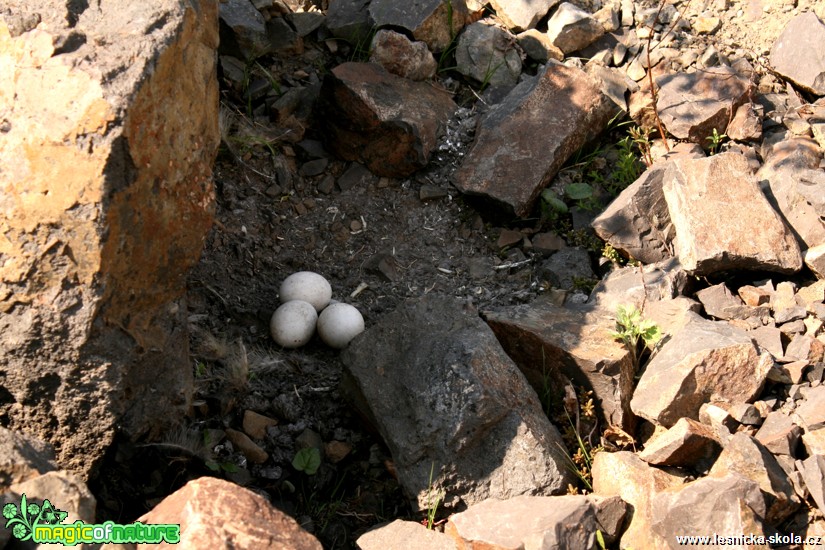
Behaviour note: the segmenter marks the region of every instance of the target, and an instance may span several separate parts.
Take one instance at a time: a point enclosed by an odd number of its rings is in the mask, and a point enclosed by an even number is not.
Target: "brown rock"
[[[413,8],[405,4],[392,0],[371,0],[368,7],[370,16],[374,21],[376,27],[387,26],[399,27],[409,30],[415,40],[425,42],[431,51],[441,51],[447,48],[453,39],[463,27],[468,16],[467,3],[463,0],[452,0],[448,3],[441,0],[418,0]]]
[[[192,391],[185,304],[182,299],[187,271],[197,261],[212,220],[214,204],[211,170],[218,144],[218,93],[215,50],[218,43],[217,2],[210,0],[182,3],[174,1],[92,3],[68,29],[70,3],[54,0],[40,4],[54,23],[11,38],[5,24],[0,21],[0,65],[6,68],[0,84],[0,108],[8,130],[0,141],[0,210],[0,354],[4,362],[2,385],[15,397],[0,406],[6,425],[58,444],[58,463],[84,477],[94,469],[119,430],[128,438],[156,435],[188,412]],[[99,38],[56,56],[54,43],[69,33]],[[94,46],[96,40],[108,43],[106,49]]]
[[[601,497],[589,495],[549,496],[521,496],[506,500],[489,499],[451,516],[444,531],[453,537],[462,548],[509,549],[532,548],[593,548],[596,544],[596,530],[601,531],[606,540],[618,536],[618,530],[627,511],[627,504],[618,497]],[[606,516],[612,519],[612,525],[605,529],[602,519]]]
[[[747,160],[743,156],[732,153],[722,153],[705,159],[672,161],[665,178],[663,190],[676,235],[675,251],[686,271],[697,274],[708,274],[718,270],[737,269],[767,270],[788,273],[797,272],[803,264],[797,241],[765,198],[748,168]],[[731,204],[740,205],[735,209],[730,209]]]
[[[553,44],[551,39],[546,34],[535,29],[529,29],[517,35],[518,43],[528,57],[540,63],[546,63],[550,58],[561,62],[564,58],[564,53]]]
[[[750,84],[749,79],[739,75],[731,68],[723,66],[710,68],[692,73],[681,73],[669,74],[658,79],[659,91],[657,97],[657,107],[662,122],[668,132],[678,139],[687,139],[706,148],[711,144],[706,138],[711,137],[715,128],[719,135],[725,134],[729,122],[738,108],[749,100]]]
[[[525,236],[520,232],[513,229],[502,229],[496,244],[498,248],[502,248],[511,247],[520,243],[521,243]]]
[[[426,80],[433,77],[437,68],[437,63],[424,42],[412,42],[405,35],[389,30],[379,30],[372,40],[370,61],[381,65],[390,73],[413,80]]]
[[[244,413],[243,422],[243,429],[246,434],[252,438],[260,440],[266,436],[266,431],[268,427],[277,425],[278,421],[250,410],[246,410]]]
[[[185,486],[166,498],[153,509],[139,518],[140,522],[149,523],[179,524],[181,544],[174,546],[187,549],[232,548],[239,550],[255,550],[265,548],[275,550],[321,550],[322,546],[313,536],[302,529],[295,520],[276,509],[260,495],[229,482],[209,477],[203,477],[189,482]]]
[[[790,80],[807,92],[821,96],[825,95],[825,59],[820,55],[809,55],[813,52],[822,52],[825,48],[825,26],[813,12],[807,12],[799,15],[790,21],[772,47],[770,54],[770,63],[776,71]],[[806,59],[806,63],[799,63],[799,59]]]
[[[753,307],[769,304],[771,299],[771,294],[764,289],[749,285],[742,285],[737,291],[738,295],[743,300],[746,305]]]
[[[436,530],[429,529],[421,523],[397,519],[389,524],[373,529],[362,535],[357,539],[356,544],[360,550],[458,550],[458,546],[451,537]]]
[[[252,463],[259,464],[266,462],[268,455],[262,448],[255,443],[244,433],[230,429],[226,429],[226,436],[239,451]]]
[[[410,81],[389,73],[377,64],[348,62],[338,66],[325,77],[321,93],[321,110],[326,132],[327,148],[345,160],[355,160],[365,164],[375,175],[391,177],[405,177],[425,166],[447,119],[457,107],[448,94],[424,83]]]
[[[806,361],[810,364],[816,363],[823,360],[825,353],[825,345],[815,338],[808,335],[800,334],[795,335],[785,351],[785,358],[791,360],[801,360]]]
[[[0,493],[5,492],[11,484],[21,483],[40,476],[57,468],[54,460],[54,451],[50,444],[33,437],[11,431],[4,427],[0,427]]]
[[[605,30],[602,24],[592,17],[588,12],[569,2],[563,2],[554,12],[548,22],[548,35],[556,47],[566,54],[572,53],[582,49],[593,43],[604,34]]]
[[[825,385],[820,385],[808,391],[803,402],[794,412],[799,419],[799,425],[808,432],[825,426]]]
[[[69,513],[63,523],[69,525],[79,520],[88,523],[94,523],[96,515],[96,500],[84,481],[77,475],[64,471],[52,471],[30,480],[14,484],[9,488],[10,494],[19,495],[26,494],[28,500],[36,499],[40,500],[48,499],[56,508]],[[3,499],[5,500],[10,496],[7,492]]]
[[[631,403],[632,412],[651,421],[668,427],[673,425],[682,417],[697,419],[701,404],[715,401],[748,402],[757,396],[761,390],[773,361],[769,354],[760,354],[749,336],[744,331],[731,327],[726,323],[708,321],[689,311],[690,320],[686,326],[671,336],[649,363],[636,388]]]
[[[811,495],[820,511],[825,511],[825,456],[821,455],[815,455],[809,457],[803,461],[802,466],[801,473],[808,491]]]
[[[683,476],[650,466],[633,453],[624,451],[614,453],[602,452],[595,455],[592,466],[593,486],[594,494],[606,496],[618,496],[633,507],[633,513],[630,522],[621,538],[620,548],[639,548],[666,549],[670,548],[670,543],[651,530],[657,514],[652,502],[654,495],[669,487],[678,486],[683,483]]]
[[[697,462],[711,458],[719,449],[719,439],[715,432],[709,427],[688,418],[682,418],[670,429],[646,442],[644,450],[638,454],[640,458],[651,464],[669,466],[694,466]]]
[[[599,85],[582,71],[551,61],[537,76],[518,85],[503,101],[492,108],[483,118],[478,127],[476,140],[455,175],[455,185],[464,193],[485,197],[504,204],[518,215],[523,216],[529,213],[539,194],[573,152],[602,129],[615,111],[615,106],[599,89]]]
[[[732,436],[711,469],[709,476],[723,476],[733,472],[756,482],[766,496],[768,508],[766,518],[771,524],[776,524],[796,510],[800,503],[786,474],[768,450],[760,443],[752,437],[740,431]]]
[[[352,451],[352,446],[350,443],[341,441],[333,440],[324,445],[325,456],[326,456],[330,463],[335,464],[347,457]]]
[[[786,414],[780,411],[772,411],[766,418],[759,430],[755,435],[756,440],[763,444],[769,451],[775,455],[787,455],[793,457],[796,455],[795,451],[799,438],[802,433],[802,429],[794,423],[792,419]]]
[[[483,312],[483,316],[492,329],[504,349],[520,368],[537,392],[545,393],[547,384],[558,384],[560,374],[593,391],[597,407],[606,422],[630,431],[634,419],[629,407],[633,389],[635,368],[632,357],[624,345],[611,337],[615,327],[614,313],[599,309],[577,310],[537,302],[494,311]]]
[[[534,28],[539,21],[549,12],[551,8],[557,4],[559,0],[491,0],[490,4],[495,11],[497,18],[501,20],[508,28],[516,32]]]

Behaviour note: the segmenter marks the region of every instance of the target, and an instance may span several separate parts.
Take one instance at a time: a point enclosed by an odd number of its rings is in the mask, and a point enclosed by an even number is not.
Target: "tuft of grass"
[[[426,527],[430,530],[434,529],[436,515],[437,515],[438,508],[445,495],[443,490],[434,492],[433,483],[434,463],[431,462],[431,467],[428,484],[428,505],[426,523]]]

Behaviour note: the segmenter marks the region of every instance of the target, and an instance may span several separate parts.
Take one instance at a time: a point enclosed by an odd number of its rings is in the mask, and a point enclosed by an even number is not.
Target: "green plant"
[[[428,484],[428,503],[426,525],[429,530],[432,530],[435,524],[435,520],[437,513],[438,507],[444,497],[444,491],[436,491],[433,495],[433,483],[434,463],[431,462],[431,467]]]
[[[239,472],[239,467],[233,463],[228,461],[223,461],[207,460],[204,465],[210,470],[214,472],[235,473]]]
[[[710,142],[709,149],[710,155],[714,155],[718,150],[720,146],[723,141],[728,136],[725,134],[719,134],[716,128],[713,128],[712,135],[707,137],[706,140]]]
[[[316,474],[321,464],[321,460],[320,451],[314,447],[307,447],[299,450],[295,455],[292,461],[292,466],[297,470],[305,473],[310,476]]]
[[[437,72],[445,72],[443,71],[454,69],[452,66],[448,67],[447,64],[453,57],[457,46],[456,34],[454,30],[454,13],[451,0],[445,1],[446,7],[447,23],[450,35],[450,41],[446,48],[440,52],[437,67]]]
[[[563,437],[566,441],[573,441],[572,447],[577,450],[571,456],[568,451],[564,446],[560,445],[562,451],[567,461],[568,470],[572,472],[580,481],[588,491],[592,491],[592,464],[593,456],[598,452],[602,450],[601,446],[595,448],[591,447],[590,443],[582,438],[580,433],[566,409],[564,410],[569,426],[565,429]],[[592,415],[596,416],[590,399],[590,407],[581,411],[583,415],[586,410],[590,409]],[[574,494],[577,492],[574,487],[569,487],[567,492]]]
[[[624,260],[617,250],[609,243],[605,243],[603,249],[602,247],[601,255],[605,258],[618,265],[622,265],[624,262]]]
[[[484,91],[489,85],[492,78],[498,70],[506,61],[503,60],[494,66],[492,65],[493,61],[493,56],[491,55],[488,61],[488,65],[483,79],[481,84],[480,91]]]
[[[654,321],[642,318],[642,313],[634,306],[627,306],[621,305],[617,307],[616,331],[611,334],[616,339],[622,341],[630,352],[637,367],[640,358],[645,349],[652,350],[662,337],[662,331]],[[642,343],[642,350],[638,349]]]
[[[598,200],[595,189],[590,185],[586,183],[572,183],[565,186],[565,195],[570,199],[576,201],[576,206],[583,210],[591,212],[599,209],[601,205]]]
[[[642,160],[647,167],[650,167],[653,163],[653,159],[651,149],[651,143],[650,138],[651,130],[647,128],[641,128],[637,126],[633,126],[628,131],[631,140],[637,147],[641,155]]]
[[[618,156],[614,171],[612,174],[612,183],[608,183],[608,191],[614,196],[634,182],[638,178],[642,171],[638,158],[633,149],[634,142],[629,134],[617,142]]]

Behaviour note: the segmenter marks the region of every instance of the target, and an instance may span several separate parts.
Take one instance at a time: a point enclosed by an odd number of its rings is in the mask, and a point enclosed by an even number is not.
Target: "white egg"
[[[282,303],[294,300],[301,300],[312,304],[317,312],[321,311],[329,304],[332,294],[332,290],[328,281],[322,276],[316,273],[307,271],[301,271],[288,276],[283,282],[280,287],[280,299]]]
[[[318,315],[313,305],[305,301],[297,300],[292,300],[281,305],[273,314],[270,324],[271,335],[278,344],[286,348],[296,348],[308,343],[315,331]]]
[[[355,336],[364,331],[364,320],[358,309],[351,305],[343,303],[336,303],[330,305],[320,313],[317,325],[319,335],[324,342],[332,348],[343,349]]]

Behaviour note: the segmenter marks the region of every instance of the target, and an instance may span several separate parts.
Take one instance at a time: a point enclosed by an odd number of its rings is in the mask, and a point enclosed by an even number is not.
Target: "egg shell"
[[[292,300],[283,304],[274,312],[270,322],[270,331],[273,338],[279,345],[285,348],[295,348],[305,345],[312,337],[315,331],[318,315],[312,304],[299,300]]]
[[[332,348],[341,349],[347,346],[351,340],[365,329],[364,319],[358,309],[351,305],[343,303],[336,303],[330,305],[321,312],[317,325],[319,335],[324,342]]]
[[[294,300],[301,300],[312,304],[316,311],[319,312],[329,304],[332,294],[331,284],[321,275],[313,272],[305,271],[301,271],[288,276],[283,282],[280,287],[279,293],[281,302],[284,303]]]

